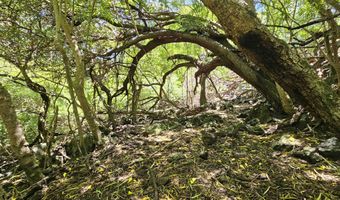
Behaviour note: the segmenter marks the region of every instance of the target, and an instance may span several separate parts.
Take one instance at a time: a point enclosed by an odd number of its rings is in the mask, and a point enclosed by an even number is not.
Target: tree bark
[[[142,87],[142,86],[137,84],[136,81],[133,81],[132,86],[132,90],[131,105],[131,109],[132,123],[135,124],[137,123],[137,112],[139,100]]]
[[[285,113],[289,115],[293,115],[294,113],[295,112],[293,103],[289,96],[280,85],[276,83],[277,90],[280,97],[282,103],[282,107]]]
[[[207,104],[206,89],[206,80],[207,76],[205,73],[200,76],[200,80],[199,83],[201,88],[200,91],[200,106],[203,106]]]
[[[68,23],[61,11],[58,4],[58,0],[53,0],[53,7],[54,11],[55,19],[64,31],[66,40],[70,47],[76,64],[76,71],[74,83],[74,90],[76,94],[84,114],[85,118],[89,125],[91,131],[94,136],[97,143],[101,143],[101,134],[95,119],[95,115],[87,99],[84,90],[85,78],[85,68],[84,64],[77,42],[73,39],[72,34],[72,27]]]
[[[266,27],[261,24],[257,17],[238,1],[234,0],[202,0],[205,5],[215,14],[227,34],[240,49],[259,67],[267,74],[280,84],[287,93],[299,103],[305,106],[315,115],[321,118],[327,125],[336,130],[340,130],[340,106],[339,97],[326,83],[322,82],[306,61],[301,60],[295,52],[290,50],[289,46],[283,41],[276,38],[270,33]]]
[[[9,93],[0,83],[0,116],[5,126],[11,146],[16,156],[19,161],[21,167],[25,172],[28,178],[32,182],[36,182],[40,180],[44,177],[39,167],[36,159],[34,155],[29,147],[24,135],[23,129],[17,119],[16,113]]]

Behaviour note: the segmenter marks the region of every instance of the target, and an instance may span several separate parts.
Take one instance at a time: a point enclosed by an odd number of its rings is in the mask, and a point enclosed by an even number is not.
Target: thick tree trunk
[[[258,66],[267,74],[281,85],[286,92],[299,103],[307,107],[314,114],[324,120],[325,123],[336,130],[340,130],[340,107],[339,97],[326,83],[322,82],[316,74],[307,63],[299,58],[288,46],[285,42],[274,37],[260,22],[255,15],[246,8],[246,4],[242,4],[242,1],[236,0],[202,0],[205,5],[216,15],[225,31],[231,38],[236,45]]]
[[[139,86],[135,81],[133,81],[132,86],[131,109],[132,123],[136,124],[137,122],[137,112],[139,100],[140,95],[142,87],[143,86]]]
[[[11,146],[15,154],[19,161],[21,167],[25,172],[28,178],[32,182],[36,182],[40,180],[44,177],[37,163],[37,161],[29,147],[24,135],[23,130],[20,124],[17,119],[16,113],[12,103],[11,97],[7,90],[0,84],[0,116],[5,126]]]
[[[199,83],[201,88],[200,93],[200,106],[205,106],[203,105],[207,104],[206,89],[206,82],[207,76],[206,74],[202,74],[200,77],[200,81]]]

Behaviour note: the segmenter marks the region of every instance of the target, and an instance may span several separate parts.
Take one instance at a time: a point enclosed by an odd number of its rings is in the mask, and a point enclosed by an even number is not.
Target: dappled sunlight
[[[305,171],[306,176],[312,180],[317,181],[329,182],[335,184],[340,184],[340,175],[336,175],[338,176],[325,172],[321,171],[318,172],[315,168],[313,171],[307,170],[309,171]]]
[[[0,0],[0,199],[55,200],[104,200],[217,199],[235,200],[310,199],[321,200],[340,199],[340,44],[339,25],[340,7],[336,0],[198,0],[131,0],[73,1],[53,0],[48,1],[28,0],[22,1]]]

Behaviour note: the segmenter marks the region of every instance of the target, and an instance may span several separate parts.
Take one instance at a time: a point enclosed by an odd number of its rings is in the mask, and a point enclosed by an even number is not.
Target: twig
[[[338,13],[336,14],[326,18],[323,18],[311,21],[305,24],[297,26],[297,27],[286,26],[278,25],[266,25],[267,27],[271,27],[284,28],[290,30],[295,30],[305,28],[305,27],[313,25],[319,23],[335,18],[339,16],[340,16],[340,13]]]

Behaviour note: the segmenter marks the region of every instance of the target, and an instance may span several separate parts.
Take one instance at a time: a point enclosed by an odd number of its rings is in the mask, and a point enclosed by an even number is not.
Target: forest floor
[[[237,117],[248,107],[242,104],[234,105],[228,110],[210,110],[164,120],[155,120],[152,124],[134,125],[122,125],[119,131],[107,138],[105,144],[87,156],[69,160],[64,164],[56,165],[50,175],[51,179],[48,184],[42,187],[29,186],[24,180],[22,172],[18,171],[7,177],[0,180],[2,184],[3,198],[22,199],[45,199],[49,200],[78,199],[232,199],[340,199],[340,162],[326,159],[311,164],[304,160],[292,156],[293,148],[285,151],[275,151],[272,145],[284,135],[290,134],[293,140],[301,140],[305,143],[318,144],[322,138],[315,138],[316,132],[300,131],[295,127],[283,128],[278,127],[280,120],[270,120],[259,125],[265,131],[260,134],[250,129],[243,130],[239,125],[245,120]]]

